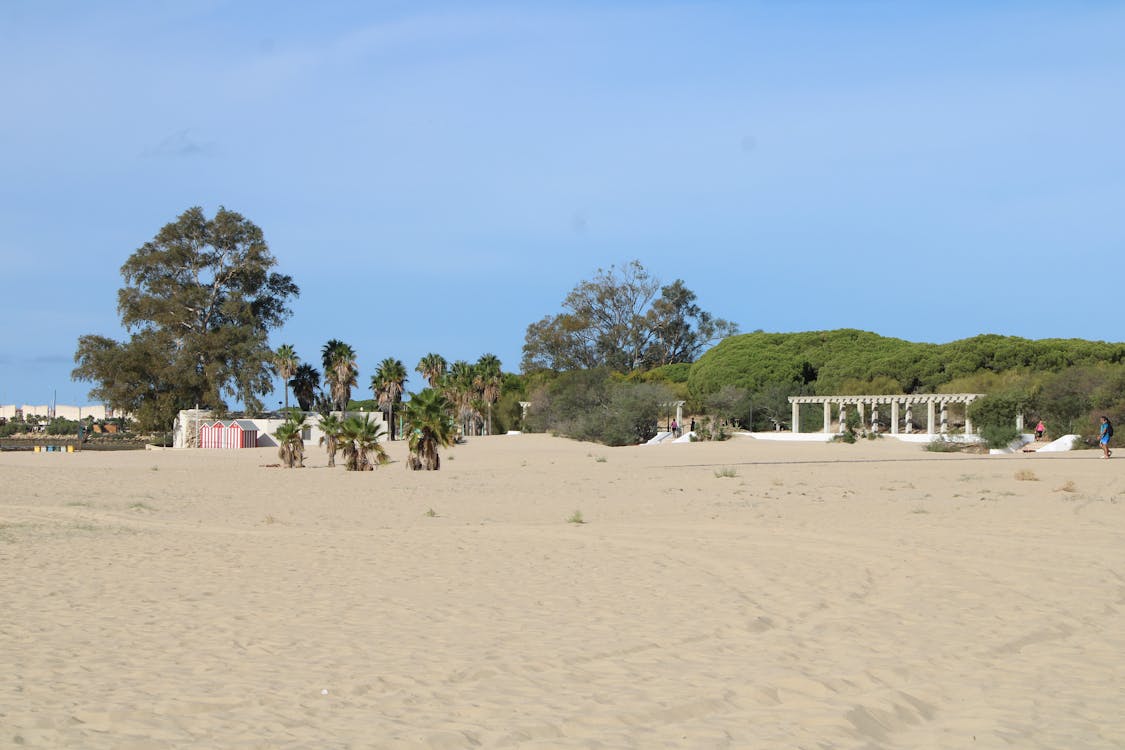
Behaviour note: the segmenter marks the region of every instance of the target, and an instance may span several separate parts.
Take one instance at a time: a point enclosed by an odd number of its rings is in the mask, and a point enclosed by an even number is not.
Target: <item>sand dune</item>
[[[988,457],[933,454],[888,440],[854,445],[776,444],[752,441],[613,449],[544,436],[478,438],[450,453],[440,473],[411,473],[398,463],[364,475],[326,468],[322,452],[311,451],[307,470],[279,470],[272,450],[0,455],[0,649],[7,665],[0,678],[0,746],[91,748],[660,748],[1122,748],[1125,740],[1125,462],[1099,460],[1094,452]],[[587,524],[566,522],[578,510]]]

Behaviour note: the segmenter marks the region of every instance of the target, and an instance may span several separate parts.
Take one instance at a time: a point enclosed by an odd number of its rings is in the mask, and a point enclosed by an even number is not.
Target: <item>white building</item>
[[[38,405],[28,404],[18,405],[0,405],[0,418],[10,419],[25,418],[29,416],[37,416],[48,419],[54,417],[64,418],[77,421],[84,418],[92,417],[97,420],[103,420],[115,417],[113,410],[102,404],[77,406],[72,405],[58,404],[53,407],[48,404]]]
[[[199,448],[199,425],[212,424],[218,419],[211,410],[180,410],[173,427],[173,448]],[[282,418],[252,417],[239,421],[252,422],[258,430],[257,447],[277,446],[275,432],[286,420]],[[305,427],[301,435],[306,446],[318,446],[324,433],[318,428],[319,415],[314,412],[306,413]],[[337,417],[365,416],[384,430],[388,430],[381,412],[352,411],[347,413],[333,412]]]

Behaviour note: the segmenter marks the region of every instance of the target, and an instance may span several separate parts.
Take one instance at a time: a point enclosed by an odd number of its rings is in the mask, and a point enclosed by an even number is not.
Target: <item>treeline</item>
[[[791,333],[756,332],[727,338],[700,357],[690,370],[688,381],[692,395],[703,396],[729,384],[757,392],[779,383],[803,388],[802,392],[818,395],[860,391],[888,393],[937,392],[958,379],[1013,371],[1056,372],[1075,366],[1115,364],[1125,362],[1125,344],[1069,339],[1033,340],[995,335],[982,335],[945,344],[917,343],[852,329],[830,331]]]
[[[1125,425],[1125,344],[1071,339],[1034,340],[985,334],[945,344],[916,343],[863,331],[845,330],[781,334],[758,332],[727,338],[692,363],[678,363],[623,374],[606,367],[560,372],[539,370],[523,376],[507,375],[507,392],[532,403],[523,429],[548,432],[615,445],[641,442],[650,438],[675,410],[669,403],[684,400],[686,413],[751,430],[792,429],[789,395],[904,394],[926,392],[988,394],[973,404],[970,414],[977,425],[998,439],[1014,433],[1015,415],[1022,412],[1029,429],[1039,419],[1045,420],[1049,435],[1078,434],[1092,440],[1101,414]],[[810,406],[809,423],[820,424],[821,406]]]
[[[758,407],[743,417],[759,430],[779,422],[788,427],[789,413],[787,395],[875,394],[976,392],[990,395],[975,405],[973,413],[982,425],[997,422],[1013,424],[1015,413],[1022,412],[1026,418],[1046,419],[1051,434],[1088,434],[1095,429],[1097,413],[1125,417],[1125,371],[1125,344],[1071,339],[1034,340],[988,334],[943,344],[917,343],[852,329],[787,334],[756,332],[725,339],[691,365],[686,378],[688,399],[697,408],[725,387],[742,389]]]

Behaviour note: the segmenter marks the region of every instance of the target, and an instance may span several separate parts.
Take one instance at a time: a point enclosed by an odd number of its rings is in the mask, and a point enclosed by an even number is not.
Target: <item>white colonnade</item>
[[[879,405],[889,403],[891,412],[890,429],[891,434],[899,434],[901,424],[905,433],[915,433],[913,406],[926,404],[926,434],[945,434],[949,431],[948,408],[949,404],[963,404],[967,406],[984,394],[903,394],[897,395],[798,396],[788,397],[792,410],[792,432],[800,432],[799,410],[801,404],[823,404],[823,433],[831,432],[832,405],[837,404],[839,418],[838,432],[845,431],[848,406],[854,405],[862,423],[870,426],[873,431],[878,431]],[[966,407],[965,420],[965,435],[973,435],[973,426]],[[871,409],[870,423],[865,422],[865,410],[869,405]],[[940,424],[936,421],[940,409]]]

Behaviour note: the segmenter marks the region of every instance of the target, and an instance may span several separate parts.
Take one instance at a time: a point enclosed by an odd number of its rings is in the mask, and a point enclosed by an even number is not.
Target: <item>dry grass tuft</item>
[[[1019,481],[1040,481],[1033,471],[1024,469],[1015,472],[1014,478]]]
[[[1077,485],[1071,480],[1067,480],[1064,484],[1056,488],[1055,487],[1055,491],[1060,491],[1064,492],[1073,493],[1078,491]]]

